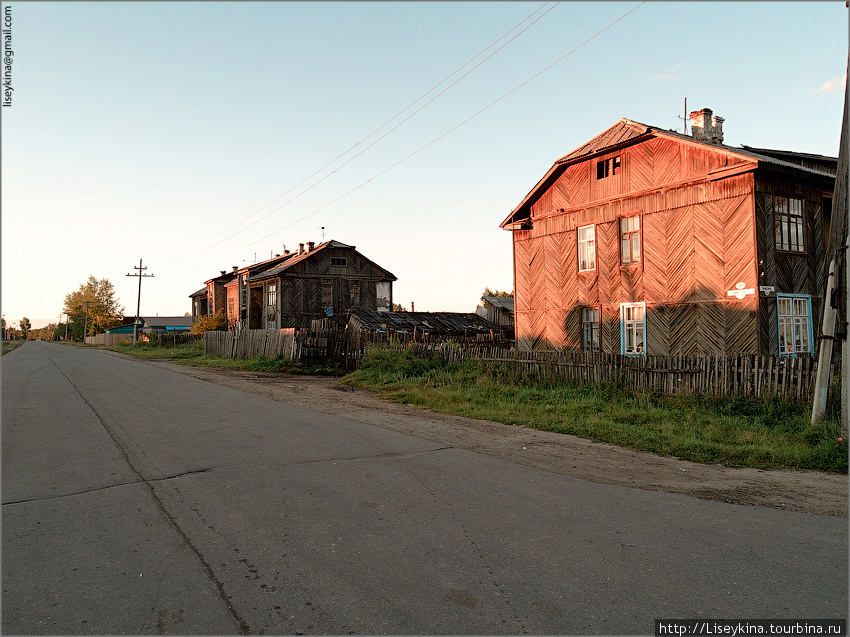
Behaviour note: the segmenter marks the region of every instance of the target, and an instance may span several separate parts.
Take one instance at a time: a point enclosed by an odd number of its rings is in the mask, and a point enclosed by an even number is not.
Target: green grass
[[[201,367],[212,367],[242,369],[249,371],[342,376],[343,372],[329,367],[295,365],[290,358],[279,357],[241,360],[203,354],[203,341],[199,340],[184,344],[179,344],[175,347],[166,344],[162,345],[140,342],[135,345],[125,344],[114,346],[96,346],[99,348],[131,355],[141,358],[164,360],[179,364]]]
[[[692,395],[675,397],[635,393],[619,388],[590,385],[572,386],[540,382],[526,376],[512,374],[503,368],[486,368],[478,363],[446,365],[438,358],[422,358],[392,347],[374,348],[362,362],[360,368],[343,379],[345,384],[372,389],[387,399],[447,413],[565,434],[696,462],[771,469],[782,468],[807,469],[847,474],[848,441],[841,441],[837,406],[832,404],[825,420],[811,426],[809,405]]]
[[[22,346],[25,341],[21,340],[2,340],[2,356]]]

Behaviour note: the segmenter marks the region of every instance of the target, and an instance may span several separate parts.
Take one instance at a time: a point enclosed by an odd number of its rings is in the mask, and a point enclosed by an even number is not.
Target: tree
[[[513,298],[513,292],[502,291],[498,290],[492,290],[488,287],[485,287],[484,291],[481,296],[489,296],[496,297]]]
[[[23,317],[20,321],[20,327],[21,333],[23,340],[27,340],[29,332],[31,328],[31,324],[29,319],[27,317]]]
[[[69,333],[75,338],[82,338],[86,316],[86,305],[88,301],[88,335],[94,335],[112,327],[120,325],[124,314],[124,309],[115,297],[114,286],[108,279],[98,279],[91,274],[86,283],[80,286],[78,290],[67,294],[65,298],[63,312],[69,316]]]
[[[212,315],[202,315],[193,325],[190,333],[194,335],[202,335],[206,331],[227,331],[228,327],[227,319],[223,310],[220,311]]]

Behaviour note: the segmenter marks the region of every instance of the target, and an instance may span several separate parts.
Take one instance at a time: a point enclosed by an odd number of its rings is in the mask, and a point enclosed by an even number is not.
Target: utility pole
[[[156,275],[148,274],[144,274],[143,271],[147,270],[147,267],[142,267],[142,260],[141,258],[139,266],[134,266],[134,270],[138,270],[138,274],[131,274],[129,273],[125,276],[132,277],[138,277],[138,288],[137,311],[134,323],[133,338],[133,344],[135,347],[138,337],[138,331],[140,308],[141,282],[143,277],[153,277]]]
[[[85,301],[84,304],[86,308],[86,313],[85,318],[83,338],[83,344],[85,344],[87,335],[87,325],[89,305],[92,303],[89,301]]]

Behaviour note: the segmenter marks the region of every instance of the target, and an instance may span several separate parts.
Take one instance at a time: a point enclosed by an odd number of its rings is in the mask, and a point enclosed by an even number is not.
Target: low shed
[[[497,325],[474,313],[434,312],[380,312],[356,308],[350,311],[348,324],[351,329],[370,332],[412,334],[428,336],[461,337],[465,338],[481,336],[500,338],[503,332]]]

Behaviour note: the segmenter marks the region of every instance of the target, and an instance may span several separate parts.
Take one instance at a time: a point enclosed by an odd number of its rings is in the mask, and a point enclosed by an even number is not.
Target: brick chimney
[[[690,113],[692,134],[693,138],[701,141],[705,141],[714,144],[722,144],[723,140],[723,136],[722,125],[725,119],[712,114],[712,109],[705,108],[699,111],[694,111]]]
[[[307,243],[308,248],[307,251],[310,252],[314,250],[315,244],[313,241]]]
[[[304,253],[304,245],[303,243],[299,243],[298,253],[296,254],[300,255]]]

